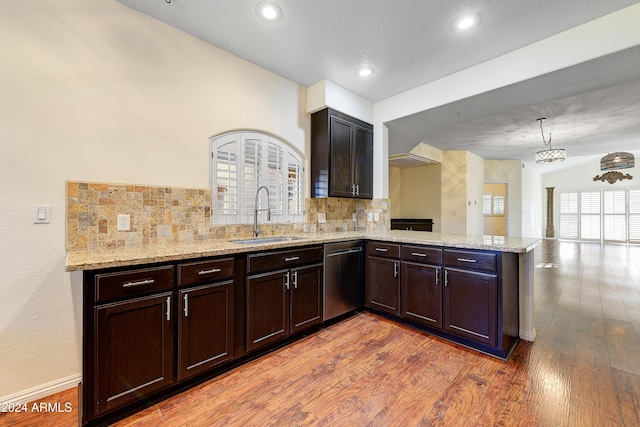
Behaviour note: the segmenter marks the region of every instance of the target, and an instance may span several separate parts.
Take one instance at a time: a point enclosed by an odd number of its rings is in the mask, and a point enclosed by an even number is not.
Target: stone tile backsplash
[[[66,181],[66,210],[67,216],[66,249],[99,249],[150,244],[166,244],[178,242],[193,242],[215,239],[247,238],[252,236],[252,224],[211,226],[211,190],[140,185]],[[389,229],[389,199],[362,200],[327,198],[323,199],[306,199],[305,224],[264,224],[265,235],[279,235],[297,232],[327,232],[360,230],[379,231]],[[117,231],[117,214],[130,214],[130,231]],[[369,212],[379,214],[379,222],[369,222],[366,217]],[[326,223],[318,224],[318,213],[326,213]],[[356,222],[352,220],[356,213]]]

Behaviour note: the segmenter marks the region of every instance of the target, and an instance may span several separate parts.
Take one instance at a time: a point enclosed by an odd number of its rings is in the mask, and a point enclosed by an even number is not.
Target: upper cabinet
[[[373,199],[373,126],[367,123],[331,109],[326,108],[311,115],[311,195],[316,198],[327,197],[335,197],[369,199]]]

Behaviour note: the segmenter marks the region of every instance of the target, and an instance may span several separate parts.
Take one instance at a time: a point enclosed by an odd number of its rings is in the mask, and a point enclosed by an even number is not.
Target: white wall
[[[542,225],[543,219],[546,214],[546,207],[543,209],[543,194],[547,194],[542,181],[542,175],[531,168],[526,166],[522,170],[522,237],[528,237],[541,238],[543,235],[543,229]]]
[[[522,161],[518,160],[485,160],[485,165],[484,178],[486,184],[502,183],[507,184],[507,230],[508,236],[515,237],[523,237],[522,230],[523,203],[522,180]]]
[[[235,128],[254,128],[276,134],[307,153],[308,120],[304,88],[141,14],[115,1],[93,0],[3,1],[0,17],[0,117],[0,180],[0,198],[3,208],[0,286],[3,303],[0,315],[0,398],[81,373],[81,274],[65,272],[65,179],[208,188],[208,137]],[[32,225],[32,205],[51,204],[51,225]]]
[[[483,202],[484,188],[484,159],[477,155],[467,151],[467,193],[466,197],[467,205],[466,221],[467,219],[466,233],[473,235],[482,235],[484,228]]]
[[[467,234],[467,228],[467,151],[460,151],[448,150],[443,152],[443,161],[441,167],[441,232],[451,234]]]

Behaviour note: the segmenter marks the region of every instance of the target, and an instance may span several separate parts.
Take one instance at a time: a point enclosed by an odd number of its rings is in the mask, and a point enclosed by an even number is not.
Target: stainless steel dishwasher
[[[362,305],[362,243],[352,241],[324,244],[324,280],[323,303],[323,320],[328,320],[357,309]]]

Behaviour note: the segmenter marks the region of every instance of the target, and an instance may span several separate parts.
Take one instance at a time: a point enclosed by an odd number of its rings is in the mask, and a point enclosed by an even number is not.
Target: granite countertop
[[[343,241],[363,239],[416,244],[497,251],[501,252],[524,253],[531,251],[542,242],[540,238],[519,238],[498,236],[460,235],[400,230],[394,230],[380,233],[363,232],[309,233],[292,235],[296,240],[256,244],[243,244],[235,243],[231,240],[212,240],[195,243],[178,243],[166,245],[147,245],[98,250],[72,250],[67,252],[65,271],[93,270],[105,268],[129,266],[159,262],[165,262],[214,256],[244,253],[281,248],[286,248]]]

